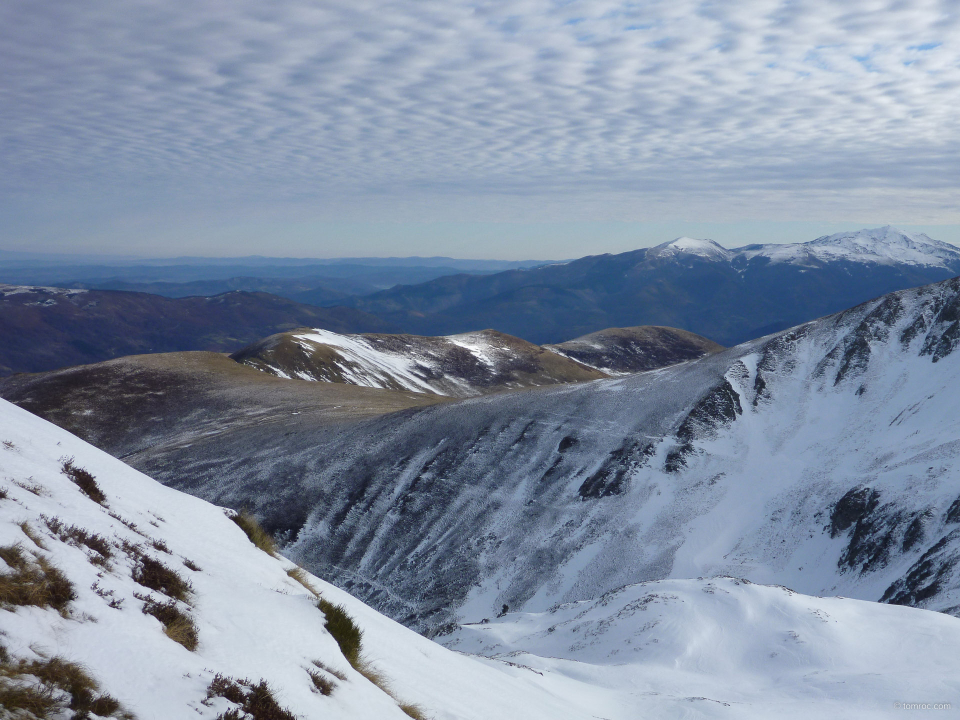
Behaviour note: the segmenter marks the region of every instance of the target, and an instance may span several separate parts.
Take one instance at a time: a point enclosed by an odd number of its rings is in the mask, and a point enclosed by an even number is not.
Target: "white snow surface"
[[[445,642],[472,655],[451,651],[400,626],[323,581],[309,578],[327,600],[343,604],[364,631],[365,655],[388,677],[401,700],[416,703],[434,720],[507,718],[521,720],[672,718],[875,718],[904,716],[893,703],[953,703],[960,697],[960,620],[929,611],[835,598],[815,598],[726,578],[664,581],[624,587],[592,600],[556,606],[540,613],[514,614],[459,630]],[[0,545],[17,544],[59,566],[74,583],[77,597],[66,614],[32,607],[0,608],[0,641],[15,659],[57,655],[83,664],[102,686],[142,720],[215,717],[231,706],[223,699],[203,703],[213,674],[269,681],[282,705],[303,718],[374,720],[406,717],[390,697],[350,668],[326,629],[312,594],[285,573],[293,564],[258,551],[220,508],[165,487],[62,430],[0,400],[0,484],[8,496],[0,501]],[[199,629],[200,647],[191,653],[165,636],[158,621],[142,613],[135,592],[149,592],[132,581],[131,562],[117,546],[108,569],[92,565],[87,550],[63,543],[47,530],[43,517],[55,517],[119,544],[123,539],[189,578],[193,588],[189,607]],[[93,502],[59,471],[64,455],[94,474],[107,499],[106,508]],[[312,692],[306,670],[315,659],[348,675],[328,698]],[[26,522],[44,546],[36,546],[19,526]],[[186,557],[201,568],[191,572],[182,565]]]
[[[960,262],[960,248],[922,234],[908,233],[891,226],[845,232],[823,237],[804,243],[772,244],[755,245],[727,250],[712,240],[700,240],[683,237],[656,247],[652,251],[661,256],[675,256],[685,253],[715,260],[732,261],[737,259],[750,260],[760,257],[767,258],[773,263],[787,263],[801,265],[813,265],[840,260],[887,265],[895,264],[932,267],[948,269],[948,264]]]

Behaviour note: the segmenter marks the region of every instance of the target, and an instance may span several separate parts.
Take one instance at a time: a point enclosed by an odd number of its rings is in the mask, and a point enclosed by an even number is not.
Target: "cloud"
[[[930,0],[753,0],[749,2],[568,0],[364,0],[282,1],[88,0],[8,0],[0,6],[0,191],[8,201],[40,207],[56,198],[136,197],[139,204],[166,197],[218,198],[218,202],[276,201],[302,207],[399,207],[414,201],[428,214],[483,198],[493,214],[527,196],[550,200],[538,207],[565,205],[569,197],[590,198],[585,214],[608,217],[728,207],[733,196],[743,212],[807,213],[807,205],[888,208],[892,197],[909,211],[922,195],[926,221],[951,213],[959,178],[960,42],[956,3]]]

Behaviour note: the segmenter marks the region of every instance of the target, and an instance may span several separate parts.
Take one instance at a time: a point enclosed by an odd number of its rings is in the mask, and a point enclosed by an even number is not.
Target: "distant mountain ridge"
[[[346,301],[350,306],[375,314],[409,332],[428,335],[447,335],[491,326],[538,344],[560,343],[571,335],[582,335],[609,327],[657,325],[684,329],[728,346],[790,327],[843,309],[890,292],[940,281],[960,274],[960,249],[920,234],[907,234],[889,226],[822,237],[807,243],[754,245],[729,250],[712,241],[681,238],[658,246],[615,255],[601,255],[524,270],[509,271],[483,277],[460,275],[444,277],[411,287],[398,287]]]

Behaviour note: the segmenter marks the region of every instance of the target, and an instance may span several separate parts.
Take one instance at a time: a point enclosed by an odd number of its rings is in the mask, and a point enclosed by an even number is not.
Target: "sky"
[[[0,11],[0,249],[158,256],[255,254],[312,257],[408,255],[556,259],[649,246],[683,235],[713,238],[725,245],[808,240],[830,232],[889,224],[960,244],[960,4],[955,0],[767,0],[717,1],[527,0],[322,0],[124,0],[3,0]]]

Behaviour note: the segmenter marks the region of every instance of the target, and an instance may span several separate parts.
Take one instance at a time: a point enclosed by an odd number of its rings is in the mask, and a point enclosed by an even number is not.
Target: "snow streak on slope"
[[[344,335],[320,329],[298,331],[272,336],[232,355],[235,360],[278,376],[459,397],[469,397],[500,390],[603,378],[604,373],[520,339],[491,330],[441,337],[373,334],[361,335]]]
[[[750,586],[732,579],[654,583],[623,588],[588,602],[559,606],[537,615],[511,614],[486,624],[465,627],[445,640],[459,650],[480,653],[490,659],[449,651],[385,618],[342,591],[308,576],[326,600],[344,605],[363,630],[365,654],[405,702],[415,702],[433,720],[634,720],[638,717],[753,719],[831,717],[859,718],[900,717],[893,702],[950,702],[958,696],[960,620],[926,611],[845,600],[802,597],[780,588]],[[327,630],[313,595],[286,574],[294,564],[257,550],[219,508],[164,487],[61,430],[0,401],[0,489],[0,546],[19,545],[23,552],[58,566],[71,581],[76,595],[64,613],[32,606],[0,606],[0,643],[15,661],[57,656],[82,664],[101,686],[141,720],[216,718],[234,706],[223,698],[206,698],[214,674],[268,681],[278,702],[300,718],[375,720],[406,717],[393,699],[350,667]],[[177,606],[194,617],[200,643],[193,653],[166,636],[159,621],[141,611],[149,596],[165,604],[169,598],[132,581],[137,556],[161,563],[189,580],[193,591]],[[61,473],[63,454],[94,474],[106,504],[95,503]],[[61,540],[58,534],[73,526],[101,539],[111,556],[108,561],[83,542]],[[315,692],[307,670],[319,671],[316,660],[344,677],[321,671],[336,686],[328,697]],[[11,570],[0,562],[0,575]]]

